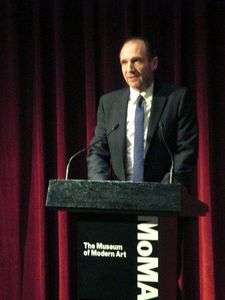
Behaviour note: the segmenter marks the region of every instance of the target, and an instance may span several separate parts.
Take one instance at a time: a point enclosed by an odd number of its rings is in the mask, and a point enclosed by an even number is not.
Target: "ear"
[[[158,66],[158,62],[159,60],[157,56],[155,56],[155,58],[154,56],[150,62],[151,70],[154,71],[156,70]]]

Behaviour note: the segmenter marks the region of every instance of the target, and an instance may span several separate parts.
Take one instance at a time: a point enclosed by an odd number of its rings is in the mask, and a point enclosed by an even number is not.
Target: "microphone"
[[[70,158],[67,164],[66,171],[65,180],[68,180],[68,175],[71,162],[74,158],[83,152],[84,152],[92,147],[96,144],[103,140],[105,138],[112,134],[114,131],[118,129],[119,125],[120,124],[117,124],[113,126],[109,132],[103,135],[103,136],[93,143],[83,148],[70,157]]]
[[[173,183],[173,179],[174,163],[174,159],[171,151],[165,139],[164,133],[163,130],[163,124],[161,120],[159,123],[159,124],[161,136],[165,146],[170,157],[171,163],[170,171],[169,176],[169,183],[171,184]]]

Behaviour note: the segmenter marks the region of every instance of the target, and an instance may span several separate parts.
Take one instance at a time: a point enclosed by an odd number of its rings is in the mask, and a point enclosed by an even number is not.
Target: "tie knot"
[[[143,96],[141,95],[139,95],[137,99],[137,106],[141,107],[144,100]]]

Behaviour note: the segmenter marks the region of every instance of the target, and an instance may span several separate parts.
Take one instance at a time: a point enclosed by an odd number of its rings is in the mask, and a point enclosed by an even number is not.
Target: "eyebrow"
[[[142,57],[138,56],[134,56],[136,57],[133,57],[129,60],[133,61],[140,60],[142,60]],[[125,58],[121,59],[123,60],[120,59],[121,64],[123,62],[129,61],[128,60],[130,59]]]

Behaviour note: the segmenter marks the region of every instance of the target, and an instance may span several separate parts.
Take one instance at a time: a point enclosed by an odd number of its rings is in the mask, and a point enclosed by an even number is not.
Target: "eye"
[[[120,61],[121,66],[122,65],[124,65],[128,62],[124,60]]]
[[[139,58],[135,58],[137,59],[134,59],[133,63],[138,65],[142,63],[142,60]]]

